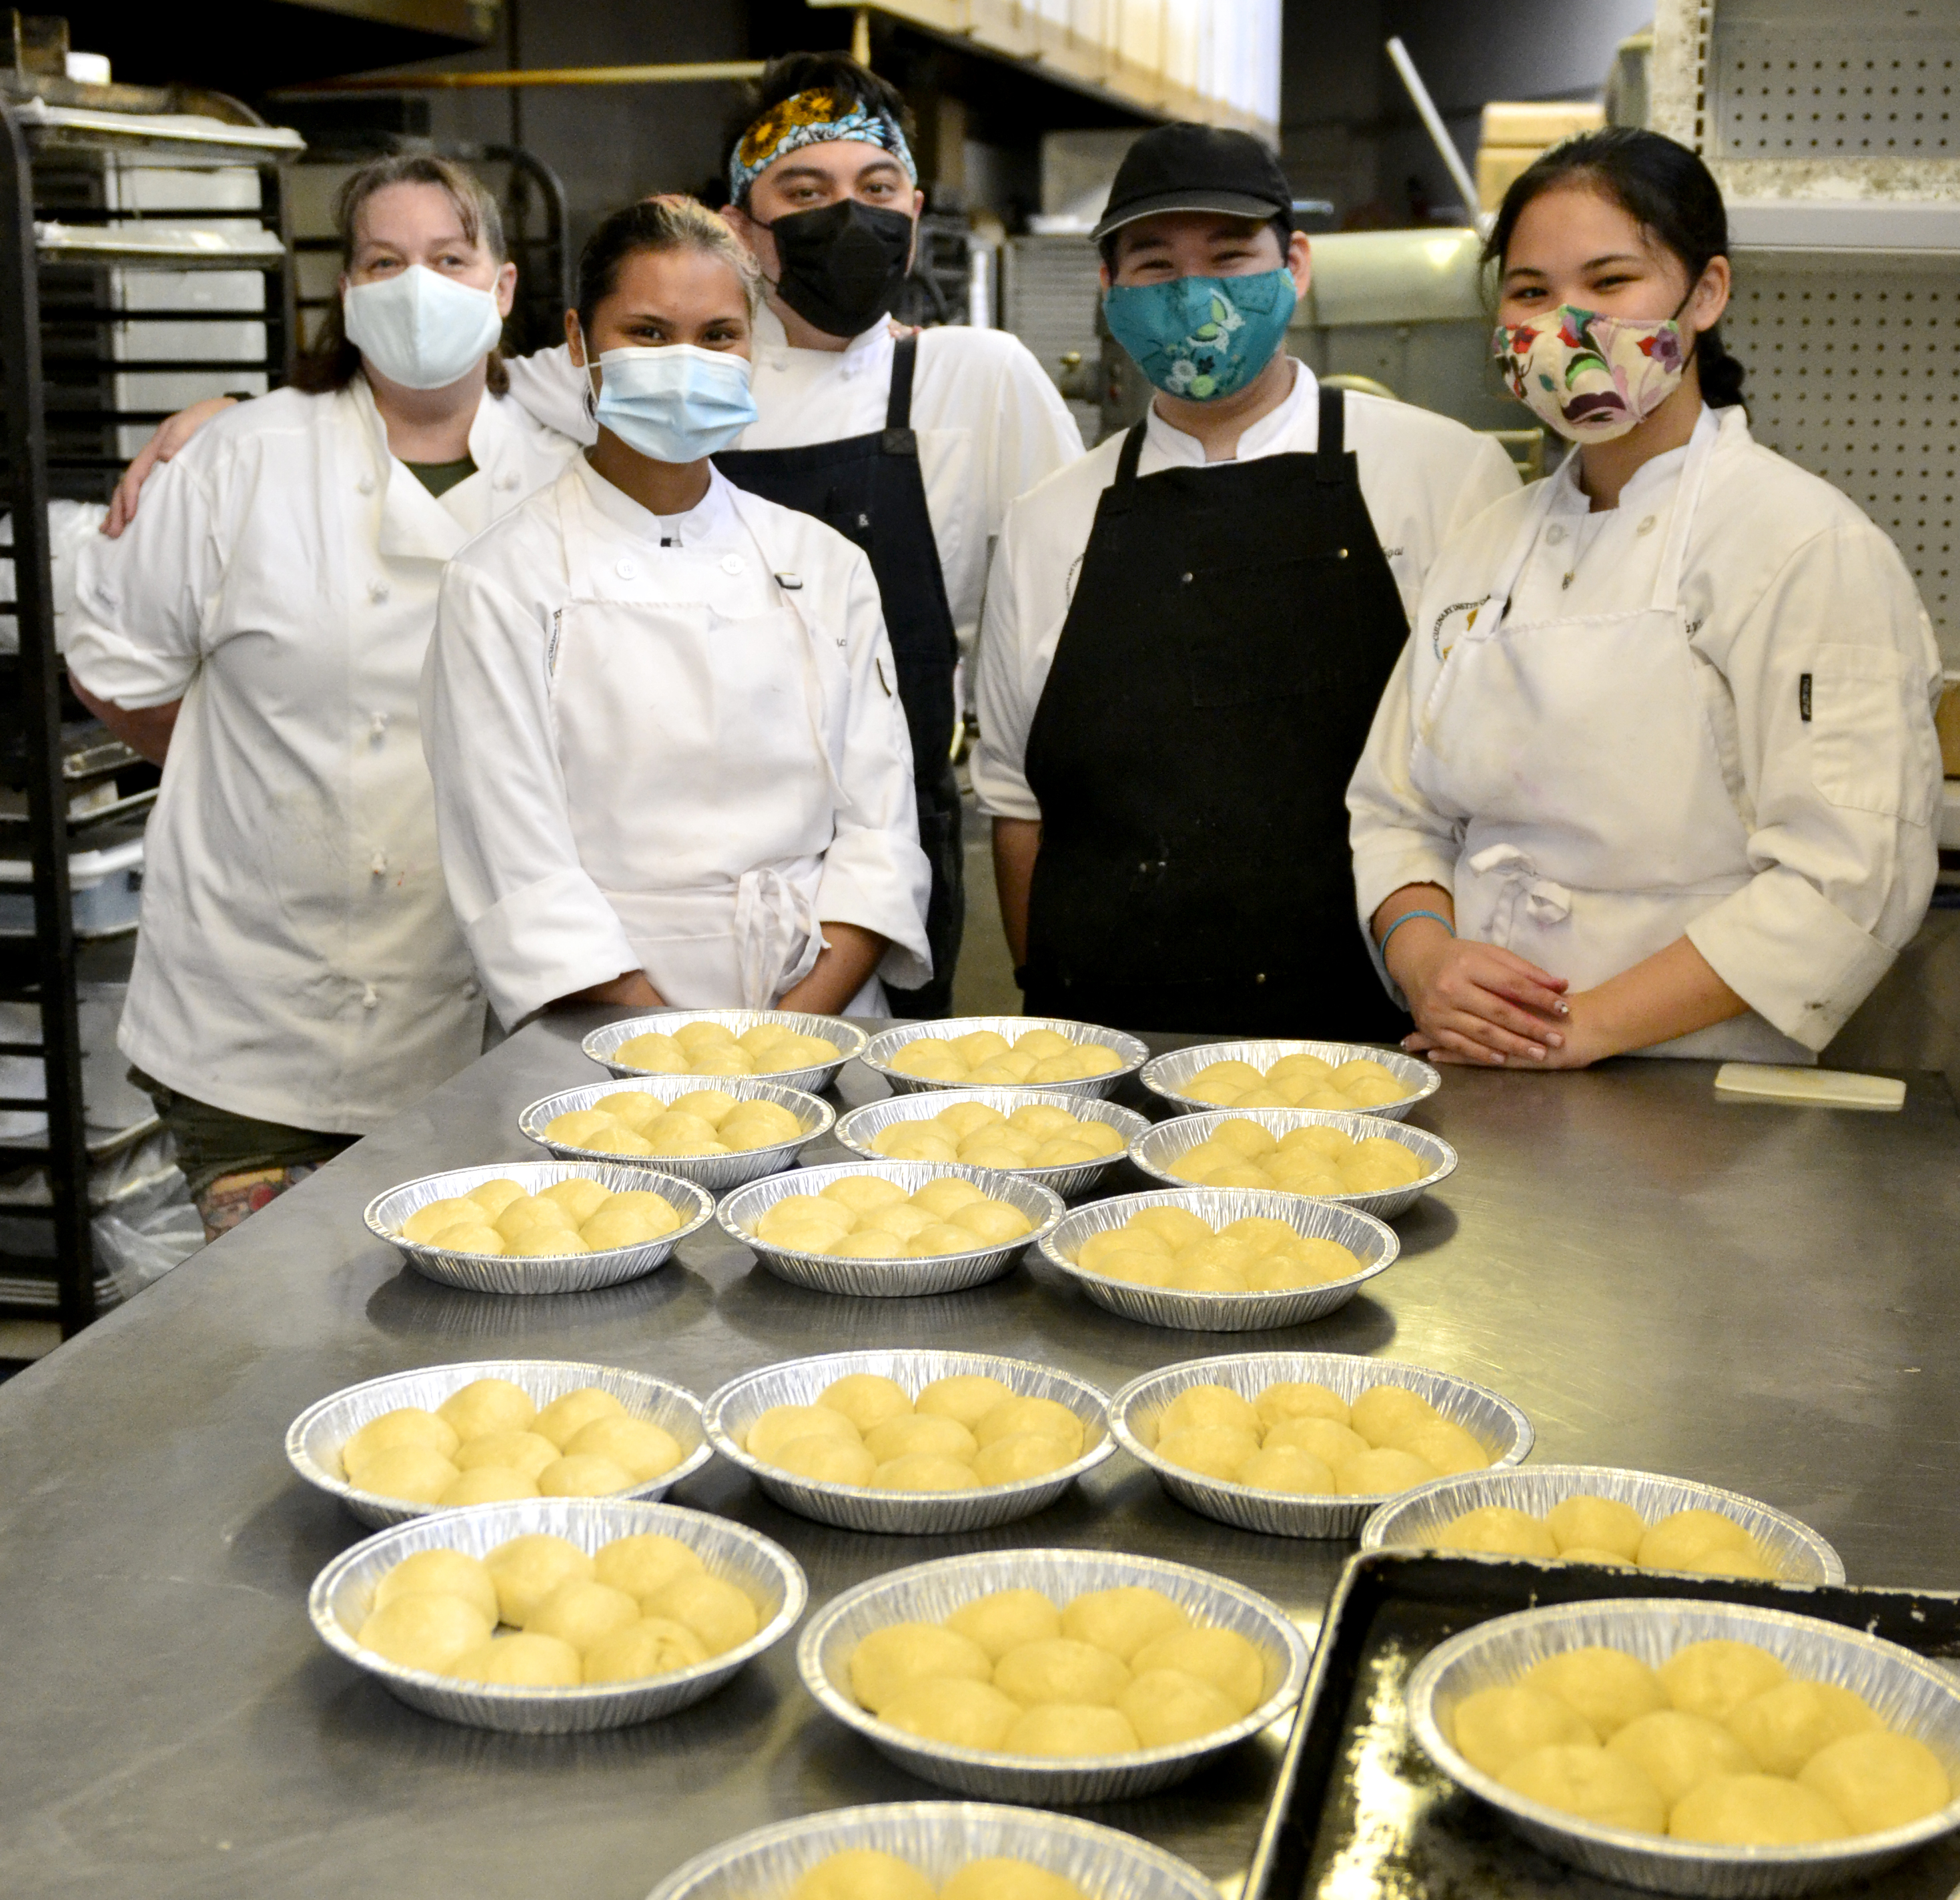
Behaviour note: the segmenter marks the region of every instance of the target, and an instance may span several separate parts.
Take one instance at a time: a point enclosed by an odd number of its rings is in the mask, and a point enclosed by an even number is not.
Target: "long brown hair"
[[[383,189],[399,184],[431,184],[444,191],[457,212],[465,238],[488,251],[501,266],[508,255],[500,212],[493,196],[474,174],[452,161],[428,154],[409,154],[379,158],[352,173],[340,186],[334,201],[333,218],[343,273],[352,269],[359,215],[368,199]],[[341,300],[336,293],[326,307],[318,342],[296,361],[292,385],[309,393],[329,393],[346,387],[361,368],[361,352],[345,334]],[[486,386],[494,396],[508,392],[508,377],[500,348],[489,353]]]

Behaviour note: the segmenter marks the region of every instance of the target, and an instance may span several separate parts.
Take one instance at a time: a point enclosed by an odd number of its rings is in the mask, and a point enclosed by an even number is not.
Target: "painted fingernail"
[[[1563,1037],[1556,1033],[1548,1033],[1546,1039],[1548,1045],[1553,1049],[1562,1048],[1564,1041]]]
[[[1561,999],[1556,1004],[1557,1013],[1562,1017],[1568,1017],[1570,1013],[1569,1005]]]
[[[1491,1059],[1494,1065],[1503,1065],[1506,1058],[1501,1052],[1492,1052]]]
[[[1535,1045],[1530,1045],[1528,1052],[1533,1059],[1542,1061],[1545,1058],[1546,1052],[1544,1048]]]

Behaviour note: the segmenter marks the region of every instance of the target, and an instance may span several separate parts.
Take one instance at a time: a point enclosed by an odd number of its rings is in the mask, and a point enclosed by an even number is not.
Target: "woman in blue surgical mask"
[[[864,555],[826,525],[733,488],[708,461],[754,418],[748,384],[756,267],[726,224],[691,199],[640,202],[609,217],[587,243],[566,332],[572,360],[587,378],[598,441],[558,479],[462,552],[446,574],[424,692],[444,875],[493,1008],[506,1026],[565,999],[641,1007],[750,1007],[877,1014],[882,977],[914,988],[930,975],[924,925],[929,870],[918,842],[910,749],[876,584]]]
[[[158,475],[138,520],[84,552],[68,660],[79,696],[164,773],[148,835],[142,929],[119,1040],[170,1128],[209,1230],[218,1232],[472,1061],[481,1049],[485,1004],[437,865],[433,798],[417,730],[416,693],[444,562],[469,539],[562,470],[575,447],[506,398],[497,348],[514,287],[495,201],[466,170],[431,157],[383,159],[349,178],[336,206],[342,250],[339,297],[293,385],[227,411]]]

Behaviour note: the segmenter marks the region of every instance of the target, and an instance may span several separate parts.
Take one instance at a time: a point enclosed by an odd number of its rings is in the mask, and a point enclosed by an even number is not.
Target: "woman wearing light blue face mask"
[[[638,1007],[742,1007],[876,1013],[881,974],[908,987],[925,981],[928,866],[918,842],[910,750],[874,580],[864,555],[828,527],[733,488],[708,460],[754,418],[747,387],[755,267],[726,224],[690,199],[661,199],[628,207],[602,224],[581,259],[579,306],[566,317],[571,355],[588,377],[599,440],[559,480],[463,551],[446,576],[425,689],[444,875],[495,1010],[506,1025],[568,998]]]
[[[349,178],[336,205],[343,257],[339,301],[292,386],[228,411],[162,470],[126,533],[94,541],[81,557],[69,664],[79,694],[117,734],[165,769],[148,832],[142,928],[119,1039],[172,1130],[208,1228],[218,1231],[469,1063],[481,1050],[484,1004],[437,865],[433,800],[417,732],[416,694],[443,563],[474,533],[562,470],[574,447],[504,398],[495,351],[514,285],[494,200],[468,173],[442,160],[417,156],[381,160]]]
[[[1742,372],[1719,337],[1730,289],[1726,216],[1717,184],[1693,152],[1654,132],[1616,129],[1555,147],[1510,188],[1486,252],[1500,273],[1496,352],[1513,393],[1575,449],[1555,476],[1491,508],[1443,550],[1350,792],[1360,918],[1416,1019],[1408,1045],[1446,1061],[1572,1068],[1623,1052],[1793,1063],[1815,1060],[1917,928],[1933,885],[1940,769],[1931,715],[1941,672],[1927,618],[1899,551],[1846,496],[1754,441],[1740,399]]]

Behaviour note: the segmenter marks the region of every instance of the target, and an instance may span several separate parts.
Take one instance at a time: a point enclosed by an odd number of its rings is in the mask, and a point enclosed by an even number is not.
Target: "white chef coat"
[[[1459,924],[1588,988],[1685,934],[1753,1013],[1648,1052],[1790,1061],[1824,1047],[1917,928],[1935,880],[1940,769],[1931,714],[1942,682],[1934,638],[1910,574],[1888,539],[1838,491],[1754,442],[1740,407],[1703,412],[1696,444],[1653,459],[1635,473],[1613,510],[1591,512],[1574,454],[1549,482],[1497,504],[1449,545],[1436,565],[1348,795],[1362,928],[1386,897],[1411,883],[1459,890]],[[1664,634],[1686,648],[1674,705],[1639,710],[1670,718],[1676,742],[1637,737],[1623,775],[1652,790],[1638,810],[1591,813],[1532,780],[1535,754],[1512,738],[1479,749],[1478,731],[1516,725],[1518,699],[1536,705],[1532,667],[1512,663],[1503,699],[1462,704],[1450,685],[1491,626],[1586,629],[1645,606],[1664,574],[1670,543],[1679,544],[1678,617]],[[1513,784],[1523,813],[1495,823],[1452,797],[1452,778]],[[1596,685],[1602,745],[1631,713],[1624,677]],[[1499,624],[1503,569],[1529,544]],[[1720,874],[1709,854],[1732,832],[1736,868]],[[1700,491],[1685,527],[1676,520],[1685,480]],[[1617,830],[1617,867],[1598,847]]]
[[[996,816],[1036,820],[1042,814],[1024,775],[1027,739],[1065,622],[1101,496],[1113,480],[1124,438],[1120,433],[1018,501],[1010,511],[989,580],[975,698],[981,731],[972,770],[981,810]],[[1344,444],[1357,457],[1363,497],[1407,610],[1411,610],[1430,564],[1449,533],[1519,485],[1513,465],[1497,443],[1431,411],[1349,391],[1344,394]],[[1312,454],[1318,444],[1319,385],[1310,369],[1296,361],[1293,386],[1284,401],[1240,437],[1236,460],[1243,462],[1282,454]],[[1138,469],[1141,477],[1169,468],[1230,466],[1208,462],[1203,444],[1166,422],[1152,403]]]
[[[574,447],[506,399],[485,396],[468,439],[476,472],[438,499],[392,454],[364,378],[323,396],[283,389],[218,417],[150,479],[136,520],[118,541],[95,537],[80,559],[67,661],[96,696],[132,710],[183,700],[148,837],[141,931],[118,1041],[135,1063],[176,1091],[243,1115],[335,1133],[368,1132],[476,1058],[485,1006],[439,875],[431,791],[417,728],[416,692],[444,562],[474,533],[562,469]]]
[[[1083,455],[1080,431],[1050,377],[1020,340],[1007,332],[947,325],[919,332],[912,412],[927,502],[950,607],[963,654],[970,655],[978,625],[991,541],[1015,498]],[[764,304],[754,320],[752,391],[759,415],[732,447],[743,450],[807,446],[870,434],[884,427],[895,341],[891,325],[883,319],[838,352],[791,347],[778,317]],[[591,443],[597,433],[586,405],[587,380],[562,347],[511,363],[512,395],[549,425]]]
[[[767,1006],[809,969],[820,948],[818,920],[855,924],[892,940],[879,974],[902,988],[930,976],[924,925],[930,872],[918,841],[910,748],[874,579],[863,553],[820,521],[738,491],[717,472],[701,504],[677,518],[653,516],[578,457],[559,479],[464,549],[446,574],[424,686],[425,720],[444,873],[498,1017],[511,1025],[552,1000],[641,968],[665,1001],[678,1007]]]

